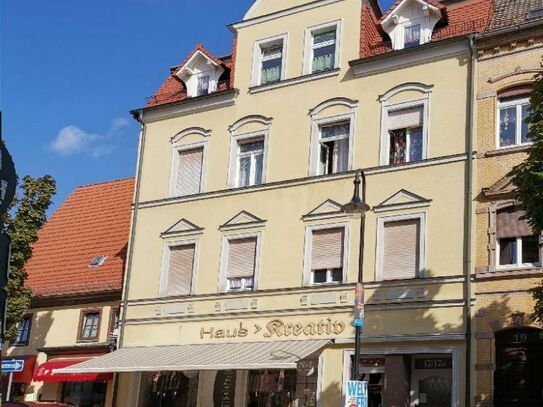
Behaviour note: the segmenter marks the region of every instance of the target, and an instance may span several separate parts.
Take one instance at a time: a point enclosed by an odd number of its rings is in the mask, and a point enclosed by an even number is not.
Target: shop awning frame
[[[57,374],[57,371],[78,364],[94,360],[91,358],[81,357],[79,358],[61,358],[49,360],[41,364],[35,372],[33,377],[33,381],[38,382],[78,382],[101,381],[111,380],[114,376],[108,372],[95,372],[63,373]]]
[[[296,369],[296,362],[315,353],[331,342],[329,339],[321,340],[230,343],[178,345],[147,347],[126,347],[105,355],[88,360],[79,364],[56,370],[53,374],[104,373],[122,373],[137,372],[170,371],[236,370],[281,369]]]

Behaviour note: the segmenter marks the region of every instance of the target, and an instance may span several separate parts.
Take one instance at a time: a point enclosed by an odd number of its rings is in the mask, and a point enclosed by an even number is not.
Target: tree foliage
[[[529,136],[534,142],[529,150],[528,157],[525,161],[513,169],[511,173],[512,177],[512,181],[516,188],[515,198],[519,203],[519,207],[526,212],[524,217],[537,234],[543,232],[543,75],[539,74],[536,80],[534,88],[530,100],[530,112],[526,122],[530,125]],[[533,316],[535,320],[543,324],[543,281],[540,285],[530,290],[535,302],[534,312]]]
[[[11,240],[11,251],[9,269],[9,278],[6,290],[8,298],[6,318],[6,325],[5,340],[11,340],[16,337],[18,324],[29,307],[31,299],[31,290],[25,287],[25,282],[27,274],[24,268],[25,264],[32,256],[32,244],[37,241],[38,232],[46,221],[46,212],[52,202],[52,198],[56,191],[56,182],[51,176],[47,175],[39,178],[28,176],[24,177],[20,186],[18,196],[14,199],[11,210],[4,216],[4,225]]]

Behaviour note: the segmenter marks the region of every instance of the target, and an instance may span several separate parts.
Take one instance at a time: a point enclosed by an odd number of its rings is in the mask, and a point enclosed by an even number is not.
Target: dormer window
[[[414,47],[420,45],[420,36],[421,26],[420,24],[416,24],[411,26],[405,27],[404,36],[404,48],[409,48]]]
[[[432,33],[436,24],[443,16],[442,10],[444,10],[443,6],[438,6],[429,3],[423,0],[401,0],[390,13],[385,16],[381,22],[382,29],[389,35],[391,40],[393,49],[396,50],[415,47],[430,42],[432,37]]]
[[[198,78],[198,85],[197,96],[207,95],[209,92],[209,83],[210,77],[209,75],[205,75]]]
[[[225,71],[225,66],[221,60],[215,57],[200,44],[189,56],[187,60],[174,74],[185,84],[187,91],[187,97],[192,97],[203,96],[216,91],[218,88],[219,79]]]

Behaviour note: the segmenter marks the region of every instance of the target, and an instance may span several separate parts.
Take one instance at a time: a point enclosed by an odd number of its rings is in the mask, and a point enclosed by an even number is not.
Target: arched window
[[[532,327],[516,327],[497,332],[495,336],[496,354],[496,367],[494,379],[494,407],[528,406],[543,406],[543,377],[540,372],[543,365],[543,330]]]

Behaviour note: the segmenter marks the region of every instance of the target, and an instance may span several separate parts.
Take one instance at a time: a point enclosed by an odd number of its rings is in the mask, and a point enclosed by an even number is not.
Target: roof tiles
[[[58,209],[39,232],[38,239],[33,248],[33,255],[24,268],[29,275],[26,284],[36,297],[48,297],[75,294],[85,294],[120,290],[122,286],[129,232],[134,184],[134,179],[130,178],[76,188],[63,204]],[[88,266],[93,257],[101,255],[108,256],[103,265],[95,267]]]

